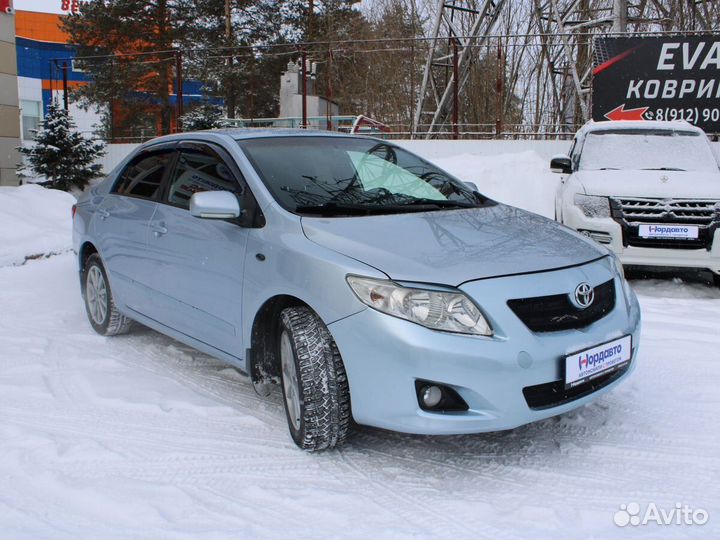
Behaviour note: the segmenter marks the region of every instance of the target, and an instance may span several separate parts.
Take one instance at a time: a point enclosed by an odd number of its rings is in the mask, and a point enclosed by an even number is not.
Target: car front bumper
[[[438,332],[368,309],[329,325],[344,361],[350,385],[353,417],[357,423],[403,432],[422,434],[458,434],[505,430],[565,412],[581,406],[614,387],[635,368],[640,327],[640,308],[633,293],[626,302],[621,282],[616,276],[616,306],[608,315],[583,329],[540,333],[532,333],[507,305],[507,299],[558,294],[584,280],[594,286],[608,280],[613,273],[607,258],[588,265],[544,273],[482,280],[465,284],[460,288],[478,302],[493,326],[496,335],[490,338]],[[531,409],[523,394],[523,388],[564,380],[564,356],[628,334],[632,335],[633,353],[630,367],[603,388],[573,400],[543,409]],[[415,380],[429,381],[452,387],[465,401],[470,409],[463,412],[430,412],[420,409],[415,386]]]
[[[720,229],[715,230],[711,249],[675,249],[628,246],[623,246],[622,231],[621,226],[611,218],[591,218],[584,215],[578,208],[573,206],[565,209],[563,215],[563,223],[573,229],[580,231],[590,231],[608,234],[611,239],[609,244],[602,243],[616,254],[624,265],[689,268],[701,268],[710,270],[716,273],[720,273]]]

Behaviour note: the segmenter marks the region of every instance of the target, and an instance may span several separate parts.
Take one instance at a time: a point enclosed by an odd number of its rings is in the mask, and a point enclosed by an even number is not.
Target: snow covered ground
[[[124,337],[104,338],[94,334],[85,317],[72,253],[21,263],[41,247],[28,222],[53,241],[44,249],[61,252],[69,247],[68,197],[19,189],[0,189],[0,437],[0,538],[442,538],[711,537],[720,535],[720,331],[720,290],[698,282],[636,279],[632,284],[641,298],[644,324],[637,369],[630,380],[592,404],[574,412],[508,432],[470,436],[420,437],[361,428],[341,450],[310,456],[296,449],[288,435],[279,395],[258,398],[245,378],[218,361],[143,327]],[[538,188],[539,159],[531,155],[502,156],[481,162],[478,158],[458,158],[453,166],[482,172],[499,199],[541,211],[553,192]],[[677,502],[706,510],[711,518],[705,526],[615,526],[612,518],[621,505],[635,502],[671,510]],[[516,180],[503,181],[499,169],[517,168]],[[53,208],[44,208],[48,197],[56,197]]]

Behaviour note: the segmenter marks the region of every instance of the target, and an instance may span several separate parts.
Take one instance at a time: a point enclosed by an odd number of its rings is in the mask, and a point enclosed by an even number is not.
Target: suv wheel
[[[282,388],[287,419],[291,436],[300,448],[310,451],[330,449],[343,443],[347,436],[351,420],[349,387],[343,363],[336,345],[324,323],[313,311],[305,307],[291,307],[281,312],[278,347],[282,376]]]
[[[84,266],[82,280],[82,291],[88,318],[94,330],[101,335],[110,336],[126,333],[132,325],[132,320],[122,315],[116,308],[105,269],[100,258],[97,254],[93,254],[87,260]]]

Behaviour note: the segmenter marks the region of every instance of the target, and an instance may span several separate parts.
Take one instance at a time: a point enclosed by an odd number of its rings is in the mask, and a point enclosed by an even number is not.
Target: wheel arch
[[[302,306],[307,307],[317,313],[312,307],[298,297],[285,294],[278,294],[266,300],[256,312],[251,329],[251,340],[247,356],[247,369],[252,381],[256,385],[276,384],[280,382],[280,362],[277,348],[280,314],[285,308]]]
[[[89,241],[85,241],[80,247],[78,251],[78,256],[79,270],[81,274],[85,267],[85,265],[89,257],[93,254],[99,254],[98,250],[93,243]]]

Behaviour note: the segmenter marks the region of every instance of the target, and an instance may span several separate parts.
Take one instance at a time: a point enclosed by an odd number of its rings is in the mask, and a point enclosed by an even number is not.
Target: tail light
[[[73,220],[76,214],[77,209],[77,205],[75,204],[73,204],[71,210],[71,215]]]

